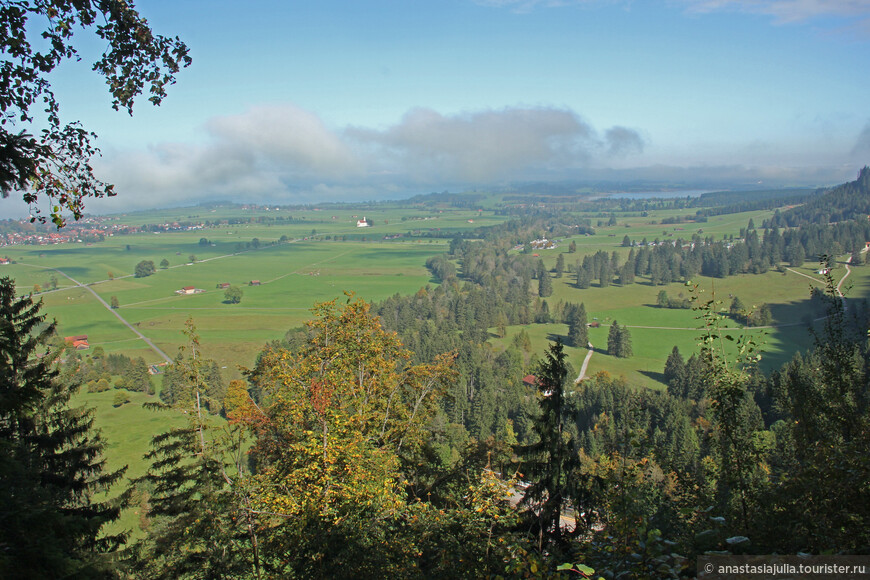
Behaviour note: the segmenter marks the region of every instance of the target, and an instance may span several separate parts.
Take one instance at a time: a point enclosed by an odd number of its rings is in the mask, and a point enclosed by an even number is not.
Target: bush
[[[119,391],[114,395],[113,402],[113,406],[117,408],[129,402],[129,397],[127,393],[123,391]]]

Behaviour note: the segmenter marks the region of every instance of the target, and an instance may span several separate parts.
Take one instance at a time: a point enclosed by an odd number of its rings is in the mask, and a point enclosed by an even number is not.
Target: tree
[[[564,505],[572,496],[572,472],[578,463],[573,441],[564,421],[565,389],[569,373],[562,343],[558,341],[551,345],[536,375],[539,394],[540,416],[534,420],[533,429],[539,441],[531,445],[514,448],[521,461],[520,470],[529,483],[520,505],[532,506],[530,526],[538,541],[539,551],[546,547],[563,548],[564,539],[560,523],[560,518]]]
[[[564,254],[560,253],[557,257],[555,268],[555,273],[557,278],[562,278],[563,273],[565,268]]]
[[[438,356],[433,363],[410,364],[411,353],[403,347],[394,333],[385,331],[364,301],[354,300],[340,306],[334,301],[314,306],[315,319],[308,323],[308,341],[296,354],[279,348],[264,353],[250,378],[261,395],[260,410],[252,407],[247,415],[252,429],[259,435],[255,448],[259,467],[254,508],[267,514],[272,530],[268,550],[287,568],[299,560],[324,563],[347,557],[346,548],[333,551],[331,542],[361,544],[388,531],[380,527],[405,508],[405,496],[400,469],[404,458],[411,457],[410,465],[420,465],[416,451],[423,445],[439,399],[453,376],[451,355]],[[375,549],[353,554],[357,560],[347,565],[360,567],[362,562],[381,557]]]
[[[189,262],[194,263],[192,262],[196,262],[197,259],[195,255],[194,254],[190,254],[192,255],[189,255]]]
[[[549,274],[544,266],[542,259],[539,263],[537,274],[538,276],[538,293],[541,298],[552,296],[553,288],[552,281]]]
[[[129,396],[125,393],[121,391],[117,391],[113,398],[113,407],[120,407],[125,404],[129,402]]]
[[[236,304],[240,303],[243,295],[243,292],[240,287],[233,285],[229,286],[224,293],[225,301],[230,304]]]
[[[681,384],[684,378],[686,365],[682,356],[677,346],[674,346],[671,353],[668,357],[665,364],[663,373],[665,383],[668,387],[668,392],[673,395],[680,392],[681,388]]]
[[[629,358],[633,353],[630,334],[628,328],[624,326],[621,328],[617,321],[613,321],[608,336],[608,354],[620,358]]]
[[[758,456],[757,433],[762,425],[760,413],[748,389],[750,373],[760,358],[752,336],[746,332],[734,339],[729,335],[723,335],[721,325],[725,316],[719,312],[722,303],[713,296],[696,306],[704,325],[699,359],[702,371],[701,381],[710,400],[713,413],[713,442],[717,445],[719,468],[720,506],[727,514],[732,532],[749,533],[749,520],[754,500],[753,480],[765,476]],[[692,361],[691,357],[687,366],[687,375],[691,373]],[[696,286],[692,291],[701,296]]]
[[[166,269],[168,268],[170,264],[168,260],[165,258],[161,260],[160,264],[160,268],[162,269]]]
[[[134,275],[136,278],[140,278],[149,276],[155,273],[156,271],[153,261],[149,260],[144,260],[139,262],[136,266],[134,271]]]
[[[57,354],[45,346],[56,328],[40,314],[41,303],[34,304],[30,297],[16,298],[13,281],[3,277],[0,281],[0,431],[0,544],[0,569],[14,578],[58,577],[97,577],[103,575],[108,564],[102,555],[119,547],[124,536],[103,534],[103,525],[118,519],[121,503],[106,500],[96,501],[95,494],[105,491],[123,475],[124,471],[106,472],[103,456],[104,442],[93,426],[93,415],[89,409],[70,406],[70,399],[77,388],[64,387],[52,365]]]
[[[584,263],[577,261],[576,286],[580,289],[586,289],[590,287],[593,277],[590,264],[588,267],[584,258]]]
[[[132,390],[139,391],[148,394],[153,394],[154,390],[147,364],[142,356],[135,359],[131,359],[129,368],[126,374],[128,388]]]
[[[118,309],[119,307],[119,301],[117,297],[118,296],[111,296],[110,300],[110,304],[112,309]]]
[[[573,240],[569,243],[568,253],[576,253],[577,246],[575,241]]]
[[[550,312],[549,306],[546,300],[541,300],[537,305],[535,316],[535,322],[541,324],[547,324],[551,322],[552,318]]]
[[[206,360],[196,355],[199,339],[192,321],[188,319],[185,330],[189,345],[180,348],[174,365],[181,384],[175,389],[183,395],[176,398],[174,408],[183,412],[188,420],[187,424],[152,437],[151,450],[145,457],[151,462],[146,474],[134,482],[131,491],[150,490],[148,517],[154,521],[148,536],[137,543],[128,563],[140,578],[261,578],[257,517],[251,508],[251,498],[245,486],[247,481],[246,456],[242,449],[244,430],[240,425],[220,422],[202,409],[201,401],[205,391]],[[231,421],[238,416],[240,405],[253,406],[245,390],[236,396]]]
[[[657,304],[659,308],[668,308],[670,304],[669,298],[666,290],[662,289],[657,296]]]
[[[568,318],[568,344],[575,347],[586,347],[588,344],[588,337],[587,316],[584,304],[581,303],[579,306],[571,308]]]
[[[114,195],[113,187],[98,180],[93,173],[90,160],[98,151],[91,141],[96,137],[76,122],[65,124],[61,119],[60,106],[49,81],[51,73],[65,61],[79,58],[73,36],[77,29],[92,30],[106,49],[92,68],[107,80],[114,110],[125,109],[131,115],[135,99],[144,92],[150,93],[149,101],[158,106],[181,68],[191,64],[188,49],[178,38],[172,39],[153,34],[146,20],[139,15],[132,2],[105,0],[74,2],[22,0],[0,2],[0,20],[3,32],[0,39],[4,59],[0,85],[0,191],[5,198],[14,190],[23,193],[23,200],[33,207],[33,220],[45,221],[37,204],[44,201],[50,204],[49,218],[60,228],[64,225],[63,211],[70,211],[75,219],[81,218],[86,198]],[[43,105],[46,114],[35,117],[32,109]],[[38,137],[28,134],[35,127],[44,127]]]
[[[621,246],[624,247],[631,247],[632,245],[630,237],[627,235],[625,235],[622,241]]]
[[[620,343],[620,353],[618,356],[621,358],[627,358],[633,356],[633,347],[630,332],[627,326],[621,326],[620,331],[621,336]]]

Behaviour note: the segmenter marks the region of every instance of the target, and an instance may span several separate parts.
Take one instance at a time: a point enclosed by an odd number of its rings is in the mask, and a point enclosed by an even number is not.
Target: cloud
[[[642,153],[644,148],[645,143],[637,131],[624,127],[616,126],[609,129],[605,132],[605,141],[607,148],[608,155],[616,157],[623,157],[629,155]]]
[[[835,18],[851,21],[854,28],[866,28],[870,19],[870,0],[681,0],[687,6],[689,11],[706,13],[726,10],[757,14],[771,15],[777,23],[789,23],[828,18]]]
[[[100,174],[113,183],[128,208],[217,199],[293,202],[346,199],[354,191],[360,199],[395,197],[407,191],[509,181],[520,178],[544,178],[607,163],[611,159],[642,154],[645,141],[636,130],[619,126],[604,130],[603,135],[571,109],[541,107],[519,107],[445,115],[424,107],[410,110],[394,125],[382,130],[360,127],[330,129],[313,113],[288,104],[255,107],[241,114],[213,118],[203,126],[203,140],[200,144],[164,143],[142,151],[118,152],[97,161]]]
[[[408,174],[418,180],[427,181],[445,179],[477,182],[515,177],[519,173],[584,166],[608,150],[608,144],[599,140],[593,127],[570,110],[549,108],[510,108],[501,110],[489,110],[446,116],[429,109],[415,109],[407,113],[398,124],[383,131],[351,127],[346,132],[348,137],[377,152],[382,171]],[[622,129],[617,139],[627,139],[632,130]]]
[[[360,170],[352,153],[334,132],[329,131],[316,115],[290,104],[255,107],[240,115],[219,117],[207,122],[207,128],[215,141],[247,153],[265,162],[277,164],[305,173],[341,175],[354,173]]]

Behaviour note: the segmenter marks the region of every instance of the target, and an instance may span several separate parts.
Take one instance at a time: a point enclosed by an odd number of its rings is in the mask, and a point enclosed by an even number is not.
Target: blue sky
[[[217,198],[280,203],[383,198],[446,189],[455,191],[527,180],[595,179],[603,176],[673,180],[710,179],[747,183],[823,185],[850,180],[870,158],[870,0],[347,0],[230,2],[223,0],[139,0],[137,7],[159,34],[180,36],[191,48],[192,61],[159,109],[141,101],[132,118],[111,110],[104,83],[90,72],[88,62],[66,64],[52,79],[67,119],[79,119],[99,136],[103,157],[95,164],[100,174],[117,185],[119,197],[90,207],[110,211]],[[86,42],[83,51],[86,61],[100,47]]]

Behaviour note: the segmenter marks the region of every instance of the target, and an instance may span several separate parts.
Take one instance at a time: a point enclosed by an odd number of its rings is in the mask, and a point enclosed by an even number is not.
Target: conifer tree
[[[6,578],[84,578],[105,576],[110,563],[105,553],[115,550],[123,540],[123,535],[103,535],[103,525],[118,518],[121,501],[95,500],[95,494],[106,490],[123,475],[124,469],[106,473],[103,455],[104,443],[94,428],[91,410],[70,406],[70,397],[76,389],[63,386],[51,365],[56,354],[47,349],[46,343],[54,331],[54,323],[45,324],[45,315],[40,315],[41,302],[34,304],[30,297],[16,297],[14,283],[8,277],[0,280],[0,570]]]
[[[673,395],[680,390],[681,384],[684,378],[685,372],[685,362],[677,346],[674,347],[665,364],[663,373],[665,382],[668,387],[668,392]]]
[[[538,272],[538,295],[543,298],[552,295],[553,291],[552,281],[549,274],[545,268],[540,268]]]
[[[621,350],[621,339],[622,337],[618,323],[615,319],[611,326],[608,334],[607,351],[610,356],[620,356],[618,354]]]
[[[537,536],[539,549],[549,548],[556,549],[563,547],[565,538],[560,525],[560,516],[565,503],[573,495],[571,473],[577,465],[577,454],[574,448],[574,442],[564,420],[565,390],[569,374],[569,370],[561,341],[551,345],[536,375],[540,397],[539,402],[541,413],[534,423],[533,428],[538,437],[538,442],[531,445],[515,448],[521,459],[521,470],[529,485],[520,504],[535,507],[531,512],[533,519],[530,523],[530,530]]]
[[[581,303],[579,306],[571,309],[568,320],[568,341],[571,346],[578,347],[583,347],[587,346],[588,342],[587,313],[586,315],[585,305]]]
[[[560,253],[557,257],[555,268],[555,273],[557,278],[561,278],[565,269],[564,254]]]
[[[620,329],[620,352],[619,356],[622,358],[627,358],[633,356],[633,350],[630,332],[627,326],[622,326]]]
[[[185,413],[188,424],[157,435],[152,440],[152,449],[145,457],[151,464],[146,474],[134,482],[134,488],[150,490],[148,517],[153,519],[148,537],[136,544],[127,563],[139,578],[167,579],[182,578],[261,578],[256,516],[250,508],[250,497],[246,490],[246,458],[242,450],[243,428],[238,425],[227,426],[205,411],[203,401],[207,387],[205,378],[210,361],[195,356],[200,342],[192,321],[188,319],[185,332],[189,345],[181,348],[173,366],[177,374],[175,408]],[[234,397],[240,406],[245,402],[241,394]],[[158,409],[169,406],[157,404]]]

